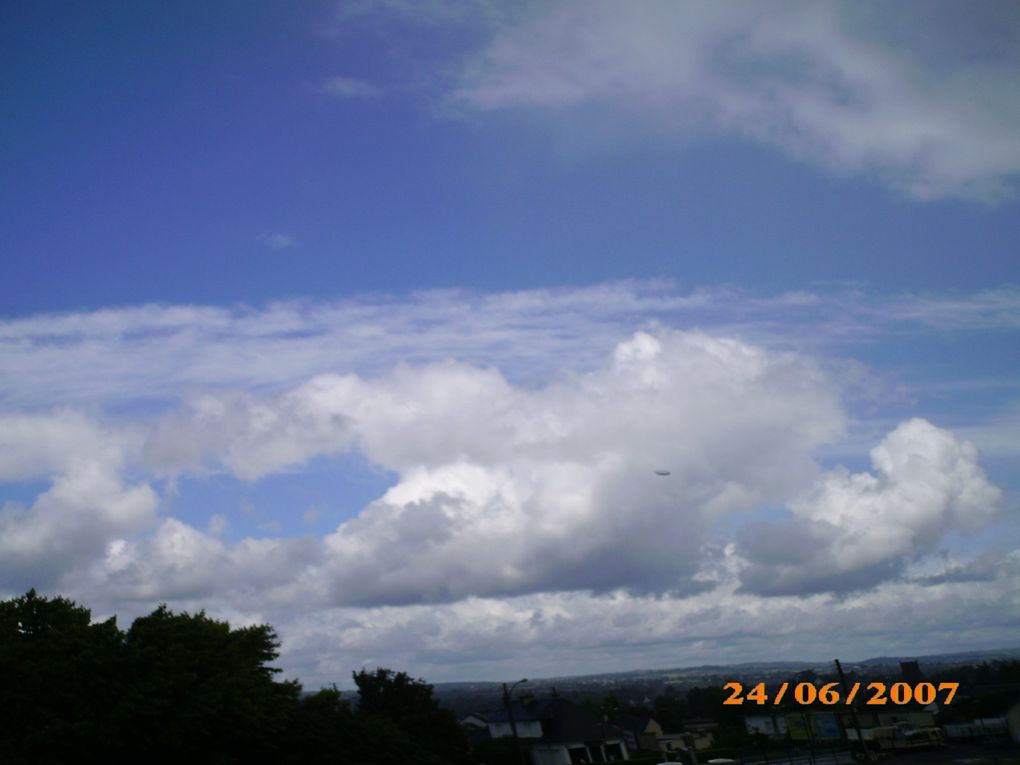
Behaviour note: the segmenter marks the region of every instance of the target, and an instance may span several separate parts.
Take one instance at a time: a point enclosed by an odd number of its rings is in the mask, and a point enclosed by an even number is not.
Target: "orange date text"
[[[830,706],[841,705],[850,706],[859,698],[866,705],[891,705],[900,706],[916,702],[925,706],[937,701],[947,705],[952,703],[960,683],[950,682],[935,683],[923,682],[913,684],[898,682],[889,684],[881,682],[853,683],[844,692],[839,682],[833,682],[822,685],[808,682],[791,683],[785,682],[770,691],[763,682],[746,688],[739,682],[728,682],[723,687],[731,694],[723,701],[723,705],[738,705],[749,704],[778,706],[785,701],[804,706],[819,704]]]

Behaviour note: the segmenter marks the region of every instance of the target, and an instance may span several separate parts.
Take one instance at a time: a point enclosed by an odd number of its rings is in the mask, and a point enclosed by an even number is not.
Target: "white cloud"
[[[565,370],[592,369],[636,328],[661,325],[700,328],[772,347],[795,348],[822,355],[843,352],[879,337],[927,332],[933,327],[946,331],[1015,331],[1020,324],[1020,293],[1007,289],[953,296],[897,294],[874,298],[855,291],[822,294],[794,293],[760,296],[728,288],[682,292],[667,282],[640,282],[488,294],[459,291],[426,291],[400,299],[380,297],[330,302],[286,302],[258,308],[225,308],[156,305],[0,320],[0,407],[51,407],[54,403],[87,406],[173,400],[196,389],[234,387],[255,391],[296,385],[317,374],[336,372],[382,373],[399,363],[420,364],[451,358],[478,365],[495,365],[512,381],[543,382]]]
[[[784,498],[808,483],[815,472],[811,449],[838,436],[844,423],[836,387],[808,360],[700,333],[640,333],[618,347],[610,366],[534,389],[511,385],[499,372],[451,362],[418,368],[400,367],[384,377],[320,376],[280,397],[259,399],[209,394],[189,413],[160,425],[146,449],[149,462],[165,470],[193,469],[208,462],[223,465],[249,480],[354,445],[373,463],[401,475],[396,486],[325,540],[339,602],[408,602],[561,589],[612,589],[622,586],[654,592],[698,589],[704,546],[713,520]],[[664,482],[652,472],[665,464],[673,474]]]
[[[746,590],[760,594],[793,594],[822,591],[847,591],[866,588],[900,573],[905,564],[935,550],[949,530],[976,531],[993,520],[1003,498],[1000,490],[990,484],[978,463],[974,446],[925,421],[918,418],[901,424],[870,452],[875,473],[851,474],[842,469],[829,473],[811,491],[790,503],[794,516],[789,520],[745,527],[741,552],[753,562],[740,576]]]
[[[0,415],[0,481],[25,481],[48,477],[54,473],[70,471],[75,464],[87,459],[108,463],[121,464],[124,459],[124,451],[130,445],[124,434],[105,429],[82,414],[67,408],[43,415],[12,413]]]
[[[361,79],[345,76],[334,76],[325,80],[320,86],[321,91],[331,96],[348,99],[353,98],[369,98],[381,95],[379,88],[371,83]]]
[[[219,514],[214,514],[210,519],[208,526],[208,532],[210,536],[217,537],[222,536],[230,527],[230,523],[226,516]]]
[[[876,475],[837,469],[817,478],[813,452],[841,435],[844,418],[834,382],[807,359],[695,332],[639,333],[618,346],[609,367],[534,388],[513,385],[496,371],[452,363],[399,368],[385,377],[320,376],[282,396],[247,403],[240,430],[229,422],[230,397],[208,397],[205,406],[156,431],[148,453],[181,458],[173,443],[199,450],[205,463],[222,464],[246,480],[284,469],[311,458],[356,446],[372,463],[399,474],[396,485],[325,539],[323,577],[333,602],[358,605],[401,604],[562,590],[694,593],[716,583],[723,557],[713,530],[723,520],[746,517],[762,506],[790,505],[792,520],[745,525],[739,553],[751,563],[739,574],[746,589],[763,595],[853,591],[900,576],[906,563],[934,551],[949,531],[977,529],[994,519],[1002,494],[984,477],[973,446],[920,419],[901,424],[871,452]],[[187,453],[179,464],[162,463],[164,469],[194,469],[201,463]],[[250,436],[251,410],[265,425],[262,438]],[[672,471],[666,480],[653,474],[662,466]]]
[[[306,386],[280,396],[259,398],[247,393],[206,394],[191,398],[184,413],[167,415],[156,426],[144,448],[145,461],[151,468],[171,474],[185,470],[199,471],[211,457],[228,468],[239,478],[251,480],[306,462],[312,457],[346,451],[351,443],[350,427],[344,415],[319,407]]]
[[[264,234],[259,238],[268,248],[275,250],[280,250],[291,249],[297,246],[298,242],[293,236],[283,233],[275,233],[273,234]]]
[[[309,538],[285,539],[245,539],[230,545],[175,518],[168,518],[161,522],[153,535],[137,540],[114,538],[107,544],[104,555],[95,557],[68,585],[97,599],[118,602],[147,601],[228,602],[249,611],[289,604],[301,604],[296,609],[310,608],[321,602],[317,580],[308,574],[321,566],[321,543]]]
[[[90,464],[113,498],[132,492],[138,524],[103,521],[85,547],[90,555],[124,529],[151,526],[155,494],[129,472],[167,476],[221,469],[247,481],[300,467],[316,457],[359,451],[372,463],[398,476],[398,485],[329,538],[334,598],[367,602],[454,598],[483,593],[519,593],[552,588],[690,591],[711,582],[715,521],[766,504],[783,504],[808,487],[817,453],[846,454],[838,448],[847,370],[801,352],[780,351],[720,333],[779,338],[795,323],[819,334],[817,341],[785,343],[810,349],[869,324],[865,337],[887,321],[900,332],[910,321],[923,333],[944,303],[963,328],[1013,329],[1018,302],[1007,292],[950,298],[897,296],[878,303],[849,292],[824,300],[806,293],[759,298],[730,290],[678,294],[667,285],[620,285],[490,295],[423,293],[404,303],[390,301],[273,305],[260,311],[160,306],[24,319],[0,323],[0,351],[7,395],[30,406],[67,398],[92,406],[155,398],[132,424],[108,428],[74,411],[7,415],[0,437],[0,478],[9,481],[84,481]],[[939,537],[906,524],[895,533],[917,544],[896,546],[871,569],[847,562],[865,584],[897,574],[902,560],[927,549],[921,542]],[[72,510],[68,499],[56,510],[52,493],[35,510],[10,504],[4,514],[11,528],[47,530]],[[821,549],[833,542],[832,520],[805,511],[794,535]],[[718,325],[714,333],[665,331],[660,322],[684,319]],[[628,524],[650,540],[616,551],[613,540]],[[1004,428],[988,418],[973,435],[983,445]],[[817,581],[820,575],[790,561],[796,582]],[[843,480],[852,489],[868,477],[832,475],[832,497]],[[622,328],[637,321],[651,328],[627,341]],[[660,467],[673,470],[669,482],[646,483]],[[62,553],[65,563],[50,569],[55,574],[82,561]],[[400,547],[399,564],[387,565],[385,550]],[[502,544],[527,528],[529,543]],[[597,562],[612,554],[615,566],[601,569]],[[172,404],[178,390],[186,393],[183,408]]]
[[[644,591],[691,591],[701,587],[702,548],[714,520],[784,496],[813,477],[812,447],[837,436],[843,423],[837,397],[819,370],[804,360],[696,333],[662,332],[655,337],[641,333],[619,347],[609,368],[534,391],[515,389],[493,372],[446,366],[350,390],[348,380],[324,388],[323,394],[332,401],[355,400],[364,414],[353,413],[361,447],[370,459],[401,473],[400,481],[385,496],[325,540],[333,555],[338,598],[407,602],[561,589],[607,590],[622,586]],[[673,472],[666,482],[653,473],[664,464]]]
[[[682,598],[634,596],[619,592],[601,596],[580,592],[534,595],[500,600],[473,598],[449,604],[365,609],[317,609],[288,619],[283,635],[283,661],[303,678],[325,683],[346,679],[351,668],[377,665],[406,667],[433,680],[503,679],[525,675],[533,678],[647,667],[664,667],[770,659],[798,660],[863,659],[872,656],[986,648],[1006,644],[1020,614],[1020,562],[1015,555],[987,579],[928,585],[892,581],[872,590],[837,599],[824,596],[763,598],[735,592],[729,582],[700,594]]]
[[[1012,192],[1020,164],[1020,113],[1014,97],[1020,40],[1020,17],[987,2],[956,11],[935,3],[900,3],[896,9],[864,3],[674,3],[665,1],[644,3],[572,2],[533,6],[513,21],[497,25],[491,41],[470,59],[451,98],[463,107],[478,110],[521,108],[559,111],[593,103],[685,136],[693,130],[722,130],[781,148],[792,156],[840,174],[871,174],[920,200],[950,196],[992,201]]]
[[[63,411],[48,415],[16,415],[0,417],[0,477],[6,481],[49,480],[49,485],[30,506],[8,501],[0,509],[0,586],[17,588],[28,585],[49,585],[101,552],[112,535],[141,531],[154,525],[158,497],[147,483],[128,484],[121,476],[138,444],[134,435],[103,427],[78,414]]]
[[[824,595],[761,597],[739,591],[737,578],[725,575],[709,590],[680,597],[633,595],[618,591],[596,596],[588,592],[546,593],[499,599],[469,597],[453,603],[365,608],[331,607],[323,585],[322,554],[310,540],[246,540],[230,549],[175,520],[167,520],[153,539],[134,543],[117,541],[87,577],[78,577],[71,592],[128,617],[163,599],[180,609],[208,609],[211,614],[240,624],[272,621],[283,636],[282,666],[310,686],[346,681],[352,668],[378,665],[398,667],[433,680],[500,678],[523,674],[536,677],[614,669],[768,659],[829,659],[833,654],[853,659],[892,653],[912,654],[1000,646],[1012,635],[1020,612],[1020,558],[1015,551],[989,567],[980,560],[954,562],[950,570],[981,566],[980,575],[937,577],[925,581],[895,580],[836,599]],[[825,653],[805,653],[804,645],[826,646]]]

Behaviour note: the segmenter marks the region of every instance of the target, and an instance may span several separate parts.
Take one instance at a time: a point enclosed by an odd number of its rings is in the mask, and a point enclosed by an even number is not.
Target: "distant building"
[[[512,735],[515,726],[518,739],[533,739],[542,737],[543,733],[541,718],[537,716],[533,702],[526,705],[515,699],[511,706],[513,722],[511,722],[510,715],[505,708],[487,714],[483,716],[487,723],[488,732],[491,738],[499,738]]]
[[[469,742],[473,744],[489,738],[488,727],[488,722],[484,715],[477,713],[472,713],[461,719],[460,724]]]
[[[477,713],[471,713],[460,720],[461,725],[467,728],[487,729],[488,721],[484,715]]]
[[[1020,743],[1020,703],[1015,703],[1004,709],[1000,717],[976,719],[972,721],[953,724],[945,726],[946,733],[949,738],[955,740],[995,740],[1008,739],[1015,743]]]
[[[692,747],[697,751],[709,749],[715,746],[715,735],[712,730],[702,729],[691,729],[685,726],[685,731],[681,734],[688,747]]]
[[[1006,712],[1004,716],[1006,720],[1011,739],[1016,743],[1020,743],[1020,702],[1011,706]]]
[[[646,715],[630,715],[612,719],[610,723],[619,728],[627,747],[630,752],[642,751],[660,751],[659,740],[663,735],[663,730],[660,724],[651,717]]]
[[[936,723],[934,712],[918,707],[901,707],[888,711],[873,711],[875,707],[869,709],[857,710],[857,720],[862,728],[895,726],[903,724],[917,728],[935,727]],[[855,725],[850,713],[841,711],[839,716],[844,729],[849,729]]]
[[[943,729],[936,727],[914,728],[904,724],[899,725],[881,726],[861,729],[861,739],[870,747],[874,747],[886,751],[908,750],[919,748],[930,748],[944,745],[946,736]],[[851,741],[858,741],[858,734],[856,729],[851,728],[846,731],[847,739]]]
[[[527,752],[533,765],[568,765],[576,763],[629,759],[624,731],[619,727],[603,721],[586,709],[560,697],[512,702],[511,709],[519,743]],[[514,735],[508,712],[506,708],[484,715],[490,737],[499,738]]]
[[[946,731],[936,725],[934,714],[929,710],[914,706],[885,711],[861,710],[857,714],[863,741],[882,750],[905,750],[945,745]],[[845,728],[848,740],[854,741],[858,740],[858,734],[849,714],[841,714],[841,721]]]
[[[765,735],[775,740],[785,739],[787,735],[787,726],[785,716],[778,714],[773,715],[759,715],[749,716],[744,719],[745,727],[747,733]]]

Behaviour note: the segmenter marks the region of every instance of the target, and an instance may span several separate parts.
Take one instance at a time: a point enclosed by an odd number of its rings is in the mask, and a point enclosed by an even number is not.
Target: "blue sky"
[[[790,622],[848,655],[1003,646],[1020,620],[1018,498],[1020,486],[1020,205],[1019,14],[1014,3],[532,3],[360,1],[339,3],[21,4],[0,10],[0,90],[9,115],[0,125],[0,253],[0,592],[38,586],[128,618],[164,601],[245,622],[270,619],[282,633],[284,670],[310,683],[345,682],[351,669],[381,663],[441,681],[786,656]],[[934,628],[855,626],[851,614],[866,607],[881,626],[908,604]],[[846,615],[819,626],[820,608]],[[592,629],[609,612],[615,628]]]
[[[530,111],[512,103],[500,110],[444,114],[450,69],[477,52],[481,31],[457,33],[446,23],[379,11],[347,18],[329,4],[214,4],[158,9],[111,3],[101,9],[42,4],[6,8],[3,89],[15,117],[3,126],[7,250],[16,277],[5,281],[3,303],[11,313],[169,301],[216,303],[458,286],[500,290],[640,277],[673,277],[686,284],[733,282],[779,289],[847,279],[893,290],[977,288],[1013,280],[1018,240],[1012,204],[981,205],[944,198],[920,205],[883,187],[869,172],[836,178],[736,133],[683,136],[591,106]],[[344,97],[323,89],[337,77],[363,83],[369,93]],[[286,236],[295,246],[273,251],[272,236]]]

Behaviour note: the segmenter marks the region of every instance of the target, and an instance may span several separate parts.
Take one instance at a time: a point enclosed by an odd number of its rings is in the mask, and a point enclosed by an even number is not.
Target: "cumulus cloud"
[[[417,368],[400,367],[387,376],[366,380],[355,375],[321,376],[280,397],[258,400],[209,394],[189,413],[160,425],[146,449],[150,461],[167,469],[196,468],[202,455],[248,480],[354,444],[373,463],[400,474],[397,485],[326,539],[335,601],[364,604],[454,600],[468,596],[576,589],[692,592],[709,585],[699,578],[710,528],[716,519],[780,500],[812,480],[815,470],[811,449],[838,436],[844,423],[837,390],[817,366],[802,358],[696,332],[640,333],[618,346],[609,366],[533,389],[512,385],[498,371],[449,362]],[[653,472],[665,464],[672,474],[665,482]]]
[[[79,578],[76,587],[101,594],[104,599],[135,601],[225,599],[253,610],[301,599],[307,608],[315,605],[318,588],[307,573],[319,564],[321,545],[311,538],[281,539],[244,539],[232,546],[175,518],[162,520],[153,536],[137,540],[120,537],[112,539]]]
[[[736,551],[745,591],[773,595],[864,589],[900,575],[905,563],[934,550],[949,530],[976,529],[992,519],[1002,496],[981,471],[974,446],[920,419],[903,423],[871,451],[875,474],[835,470],[819,475],[814,452],[840,437],[846,424],[838,383],[811,358],[704,333],[662,329],[622,341],[602,368],[562,376],[537,387],[509,381],[498,369],[448,361],[417,366],[399,365],[383,376],[320,375],[284,393],[208,391],[158,420],[145,437],[108,432],[76,414],[8,421],[8,449],[0,449],[0,470],[10,476],[53,475],[53,487],[31,508],[7,508],[8,542],[28,549],[22,559],[49,559],[25,540],[75,540],[75,522],[90,522],[92,540],[78,557],[62,554],[70,567],[120,534],[152,525],[155,495],[147,485],[126,486],[121,477],[131,456],[137,468],[165,475],[221,470],[248,481],[299,467],[313,458],[357,450],[373,464],[396,475],[396,484],[329,535],[301,548],[316,563],[317,592],[331,603],[364,606],[422,603],[559,591],[695,594],[734,574],[725,524],[745,524]],[[163,523],[154,539],[118,549],[108,573],[181,593],[231,579],[243,550],[187,526]],[[786,504],[793,515],[787,521],[755,522],[756,511]],[[37,432],[34,451],[12,448],[29,431]],[[268,559],[286,547],[277,539],[262,551]],[[274,587],[288,581],[284,566],[273,573]],[[62,536],[53,526],[59,522],[71,530]]]
[[[106,428],[78,414],[64,411],[46,415],[11,415],[0,417],[0,478],[6,481],[49,480],[49,485],[30,506],[8,501],[0,508],[0,582],[4,587],[47,586],[59,581],[62,576],[101,553],[110,536],[143,530],[154,525],[158,496],[146,482],[127,483],[122,475],[138,443],[132,435]]]
[[[187,470],[201,470],[211,459],[227,468],[237,477],[250,481],[295,465],[299,465],[316,456],[336,453],[347,449],[351,440],[350,428],[345,416],[317,405],[307,386],[278,396],[260,398],[241,392],[200,395],[189,399],[185,412],[165,416],[151,433],[143,452],[146,462],[151,468],[172,474]]]
[[[743,530],[740,551],[752,564],[740,574],[745,590],[759,594],[794,594],[825,591],[841,592],[870,587],[899,573],[907,562],[933,551],[949,530],[974,531],[992,521],[1001,502],[1002,492],[990,484],[978,463],[974,446],[925,421],[916,418],[900,425],[870,452],[875,473],[852,474],[843,469],[831,472],[807,493],[790,504],[794,516],[787,521],[750,525]]]
[[[721,130],[780,148],[791,156],[839,173],[873,175],[920,200],[951,196],[990,201],[1012,193],[1020,164],[1020,115],[1014,95],[1020,37],[1020,17],[1015,8],[989,2],[961,6],[943,3],[899,3],[895,9],[866,3],[676,3],[666,1],[645,3],[575,2],[531,6],[512,21],[495,25],[491,41],[470,58],[450,99],[471,110],[523,109],[562,110],[596,104],[684,136],[698,130]]]
[[[401,480],[382,498],[327,538],[340,600],[407,602],[566,589],[693,592],[707,585],[699,580],[708,532],[715,519],[779,499],[814,476],[811,448],[838,435],[843,424],[838,399],[818,369],[802,359],[696,333],[664,332],[654,336],[642,332],[618,347],[610,367],[535,391],[512,388],[496,373],[449,367],[417,376],[414,388],[400,378],[353,394],[372,419],[353,418],[364,428],[360,442],[371,459],[401,472]],[[334,400],[349,394],[342,382],[327,395]],[[672,471],[667,481],[653,473],[664,464]]]

